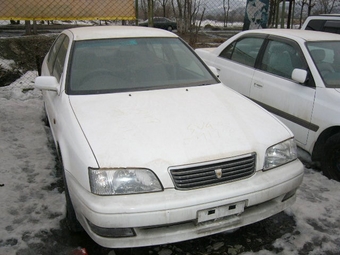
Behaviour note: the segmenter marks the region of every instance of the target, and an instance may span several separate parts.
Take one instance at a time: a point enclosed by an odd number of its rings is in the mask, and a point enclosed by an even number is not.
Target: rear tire
[[[325,144],[325,148],[324,153],[322,160],[322,170],[323,172],[328,178],[340,181],[340,134],[336,134],[328,138],[328,139]]]

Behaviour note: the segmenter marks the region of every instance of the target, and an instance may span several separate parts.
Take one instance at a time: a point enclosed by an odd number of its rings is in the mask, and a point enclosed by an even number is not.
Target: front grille
[[[238,157],[231,158],[217,162],[202,164],[191,165],[176,167],[171,167],[170,172],[176,188],[181,190],[199,188],[212,185],[216,185],[241,179],[246,178],[250,176],[255,172],[256,162],[256,153],[252,153]]]

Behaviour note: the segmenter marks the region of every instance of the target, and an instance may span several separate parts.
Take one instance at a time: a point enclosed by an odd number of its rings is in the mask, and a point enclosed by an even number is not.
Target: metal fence
[[[98,1],[86,0],[71,0],[73,1],[65,0],[24,0],[26,1],[18,0],[1,0],[0,19],[9,20],[72,20],[101,19],[105,20],[118,19],[135,19],[135,0],[102,0]]]
[[[308,15],[324,13],[340,13],[340,0],[334,0],[221,0],[95,0],[25,0],[0,0],[0,25],[4,30],[6,25],[15,29],[15,25],[37,26],[58,24],[75,25],[90,25],[125,24],[134,25],[146,19],[151,20],[155,17],[166,17],[179,23],[178,29],[180,33],[193,32],[193,30],[215,27],[224,28],[238,28],[242,29],[272,27],[293,27],[300,24]]]

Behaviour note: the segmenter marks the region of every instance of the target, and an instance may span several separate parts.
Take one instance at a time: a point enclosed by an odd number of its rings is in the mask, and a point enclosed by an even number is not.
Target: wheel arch
[[[68,146],[62,141],[57,140],[55,143],[56,143],[56,151],[58,159],[62,165],[63,169],[63,171],[67,170],[68,171],[71,169],[70,164],[70,158],[68,150]],[[66,178],[66,176],[64,177]],[[66,181],[68,180],[64,180]]]
[[[326,142],[328,138],[338,133],[340,133],[340,126],[332,126],[334,127],[330,127],[322,131],[322,132],[318,137],[317,141],[315,142],[312,154],[312,160],[315,161],[320,161],[322,157],[324,151],[324,147]]]

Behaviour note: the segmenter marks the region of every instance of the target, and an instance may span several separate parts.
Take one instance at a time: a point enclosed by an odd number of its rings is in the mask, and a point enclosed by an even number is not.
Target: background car
[[[252,102],[220,83],[194,51],[175,34],[155,28],[106,26],[70,29],[61,33],[53,44],[42,65],[42,76],[36,78],[35,86],[42,90],[47,115],[62,167],[65,185],[67,221],[72,231],[84,228],[91,238],[104,247],[134,247],[161,244],[186,240],[234,229],[264,219],[285,209],[295,201],[295,192],[302,181],[304,168],[297,158],[296,147],[291,131],[273,116]]]
[[[167,18],[163,17],[154,17],[153,20],[153,27],[163,29],[170,31],[175,30],[177,30],[177,23]],[[147,27],[148,25],[148,20],[143,21],[145,22],[141,22],[137,25]]]
[[[329,15],[323,14],[325,15],[311,16],[307,17],[307,18],[300,29],[306,30],[321,31],[335,33],[340,34],[340,15],[336,14],[327,14]]]
[[[241,32],[228,40],[217,48],[203,49],[197,49],[196,52],[205,60],[207,64],[217,68],[221,81],[230,87],[253,100],[274,114],[288,126],[294,133],[298,146],[309,152],[315,161],[321,161],[324,174],[329,177],[340,181],[340,62],[340,35],[320,32],[282,29],[266,29]]]

